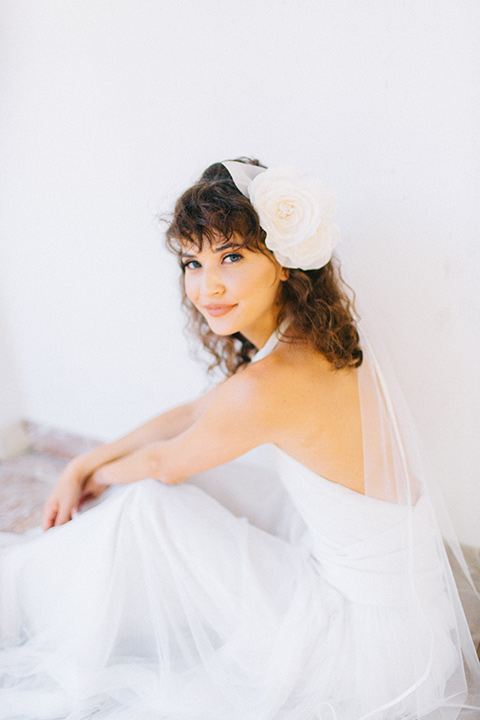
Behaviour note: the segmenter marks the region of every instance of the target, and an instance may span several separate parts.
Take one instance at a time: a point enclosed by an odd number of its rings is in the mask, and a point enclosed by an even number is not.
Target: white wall
[[[1,135],[4,252],[0,276],[29,418],[106,439],[125,431],[169,404],[196,394],[205,384],[204,372],[187,355],[181,328],[175,262],[164,250],[155,218],[212,161],[242,154],[256,155],[268,164],[286,162],[310,169],[338,191],[345,263],[360,296],[374,305],[380,326],[447,495],[455,523],[463,541],[480,544],[478,467],[480,383],[478,373],[480,298],[478,288],[478,62],[480,5],[474,0],[210,0],[3,0],[0,57],[4,84]]]
[[[28,445],[27,436],[22,423],[24,415],[24,405],[17,370],[17,364],[12,355],[13,349],[11,340],[10,329],[3,311],[2,299],[0,294],[0,461],[25,450]]]

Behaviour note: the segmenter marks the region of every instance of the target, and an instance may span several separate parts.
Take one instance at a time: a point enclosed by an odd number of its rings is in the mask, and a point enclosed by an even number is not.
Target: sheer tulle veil
[[[480,611],[480,598],[474,586],[432,472],[429,468],[414,421],[408,410],[381,338],[370,321],[361,320],[359,326],[365,361],[359,370],[359,384],[364,448],[365,494],[397,507],[399,515],[407,521],[401,525],[404,536],[402,544],[407,550],[402,561],[405,571],[396,577],[385,568],[387,582],[408,611],[411,631],[411,686],[406,692],[414,693],[416,698],[416,718],[435,718],[478,717],[480,712],[480,677],[478,660],[465,615],[477,618]],[[463,578],[461,600],[447,555],[448,548]],[[425,679],[438,673],[437,701],[428,696]],[[443,602],[433,613],[430,599],[443,597]],[[449,628],[449,635],[442,638],[442,629]],[[439,710],[432,712],[436,702]]]

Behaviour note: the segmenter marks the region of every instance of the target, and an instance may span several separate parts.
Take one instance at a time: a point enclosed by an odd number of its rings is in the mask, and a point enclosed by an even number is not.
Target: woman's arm
[[[101,466],[94,474],[95,481],[104,485],[124,484],[147,478],[154,478],[165,484],[176,484],[191,476],[230,461],[259,445],[275,441],[281,424],[278,401],[255,377],[244,372],[227,380],[217,391],[196,421],[181,433],[172,438],[149,443],[128,456]]]
[[[104,488],[111,485],[131,483],[145,478],[154,478],[166,484],[175,484],[193,475],[227,462],[262,444],[274,441],[278,416],[278,400],[262,391],[262,383],[258,383],[253,375],[246,371],[229,379],[209,393],[196,408],[196,419],[181,432],[172,438],[147,440],[154,436],[143,432],[140,439],[148,441],[141,446],[136,442],[131,444],[124,437],[121,448],[125,451],[123,455],[99,465],[93,472],[91,478],[95,487]],[[44,522],[44,529],[67,522],[78,503],[82,490],[82,484],[78,478],[70,478],[62,474],[56,489],[47,503]],[[128,447],[135,448],[129,453],[125,452]]]
[[[218,388],[214,388],[192,402],[171,409],[152,419],[123,437],[113,442],[98,447],[73,459],[71,463],[85,476],[89,476],[95,469],[104,464],[128,455],[145,446],[156,441],[168,440],[182,433],[197,420],[211,400]]]
[[[78,456],[68,463],[44,506],[43,529],[47,530],[54,525],[60,525],[70,520],[72,511],[78,508],[83,501],[98,496],[106,489],[107,485],[99,482],[94,473],[103,465],[135,454],[142,448],[159,441],[166,441],[182,433],[196,421],[217,391],[216,387],[191,402],[174,408],[149,421],[125,436],[111,443],[106,444]]]

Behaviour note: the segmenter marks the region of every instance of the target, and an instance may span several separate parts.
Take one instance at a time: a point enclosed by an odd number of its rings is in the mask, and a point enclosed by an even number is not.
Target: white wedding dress
[[[478,666],[451,578],[427,493],[422,491],[413,503],[393,502],[362,495],[323,478],[273,446],[271,464],[264,467],[240,460],[206,474],[197,481],[168,487],[150,479],[111,489],[102,501],[67,524],[42,534],[34,531],[20,538],[6,535],[0,557],[0,629],[3,643],[0,655],[0,720],[218,720],[452,720],[457,717],[480,718]],[[236,488],[227,488],[231,473]]]

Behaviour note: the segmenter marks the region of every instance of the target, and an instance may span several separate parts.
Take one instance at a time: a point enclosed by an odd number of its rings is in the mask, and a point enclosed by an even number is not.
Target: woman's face
[[[205,244],[201,251],[194,247],[188,248],[182,256],[182,261],[185,268],[185,288],[187,296],[207,321],[212,331],[219,335],[230,335],[239,331],[257,347],[261,347],[275,329],[277,316],[280,308],[278,303],[280,283],[287,278],[287,271],[272,257],[237,246],[233,240],[209,245]]]

